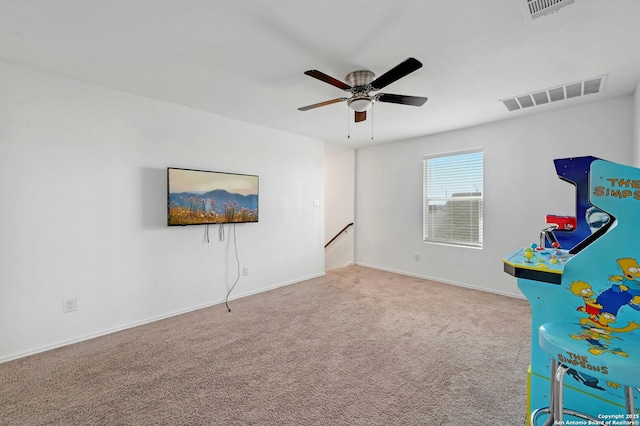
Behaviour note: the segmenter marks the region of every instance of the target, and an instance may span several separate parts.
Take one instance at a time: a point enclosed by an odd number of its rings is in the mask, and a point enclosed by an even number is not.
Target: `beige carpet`
[[[526,378],[530,349],[530,309],[526,301],[355,266],[329,272],[326,276],[230,302],[231,314],[222,304],[0,365],[0,425],[427,425],[525,425]]]

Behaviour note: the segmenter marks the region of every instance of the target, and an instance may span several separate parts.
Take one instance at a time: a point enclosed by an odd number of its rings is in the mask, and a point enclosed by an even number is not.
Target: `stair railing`
[[[325,248],[331,244],[334,240],[349,228],[349,227],[354,225],[354,223],[353,222],[348,224],[333,237],[329,242],[325,244],[324,248]]]

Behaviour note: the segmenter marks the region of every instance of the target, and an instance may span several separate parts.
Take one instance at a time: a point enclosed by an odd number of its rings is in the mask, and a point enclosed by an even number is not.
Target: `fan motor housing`
[[[345,77],[345,81],[353,87],[368,86],[373,80],[375,76],[373,72],[366,70],[357,70],[359,71],[354,71],[350,73]]]

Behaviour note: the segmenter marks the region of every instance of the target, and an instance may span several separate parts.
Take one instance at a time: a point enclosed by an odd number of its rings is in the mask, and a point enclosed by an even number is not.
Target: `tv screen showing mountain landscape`
[[[259,176],[251,175],[173,168],[167,168],[168,190],[168,226],[175,226],[228,223],[258,222]]]

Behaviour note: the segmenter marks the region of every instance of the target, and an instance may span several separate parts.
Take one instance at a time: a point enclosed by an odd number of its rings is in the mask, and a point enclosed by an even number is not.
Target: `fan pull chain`
[[[371,140],[375,139],[374,138],[373,124],[374,118],[373,109],[374,111],[374,107],[372,104],[371,109]]]
[[[348,133],[347,138],[350,139],[350,111],[348,106],[347,108],[347,117],[348,129]]]

